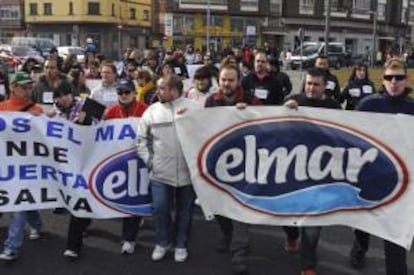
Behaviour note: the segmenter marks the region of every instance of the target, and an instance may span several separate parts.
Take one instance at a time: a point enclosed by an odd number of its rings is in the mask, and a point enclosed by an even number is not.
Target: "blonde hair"
[[[387,69],[392,70],[404,70],[405,73],[407,73],[407,67],[406,63],[402,60],[397,58],[393,58],[389,60],[384,64],[384,69],[387,70]]]

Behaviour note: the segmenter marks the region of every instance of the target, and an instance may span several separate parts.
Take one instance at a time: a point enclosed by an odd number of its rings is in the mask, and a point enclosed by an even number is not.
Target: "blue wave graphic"
[[[153,210],[152,209],[151,204],[140,205],[136,206],[121,206],[118,204],[119,205],[109,204],[113,207],[119,211],[125,213],[137,215],[152,215]]]
[[[380,202],[374,201],[369,201],[362,199],[359,195],[360,189],[346,183],[338,182],[340,183],[335,183],[320,185],[302,190],[279,196],[271,197],[256,197],[253,195],[245,194],[230,186],[224,186],[230,192],[240,201],[257,209],[276,214],[316,214],[330,212],[340,209],[349,209],[374,206]]]

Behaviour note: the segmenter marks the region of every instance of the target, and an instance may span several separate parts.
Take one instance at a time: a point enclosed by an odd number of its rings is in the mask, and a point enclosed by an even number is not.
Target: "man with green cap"
[[[31,229],[30,230],[29,239],[35,240],[40,238],[41,220],[40,215],[38,211],[24,211],[13,213],[9,225],[7,238],[4,244],[4,250],[0,254],[0,260],[11,261],[18,258],[18,251],[22,245],[24,239],[26,220],[29,224]],[[3,102],[0,102],[0,111],[14,111],[29,112],[34,115],[40,115],[43,111],[42,107],[36,104],[31,101],[32,95],[33,81],[27,73],[21,71],[16,73],[10,84],[10,98]]]

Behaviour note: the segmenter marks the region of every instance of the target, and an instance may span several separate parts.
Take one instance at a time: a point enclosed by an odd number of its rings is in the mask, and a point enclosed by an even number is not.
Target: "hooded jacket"
[[[192,110],[200,109],[201,107],[193,100],[181,97],[169,102],[162,103],[158,102],[150,105],[144,113],[140,121],[138,132],[138,139],[137,146],[139,155],[144,161],[150,171],[149,179],[176,187],[186,186],[191,184],[191,180],[189,170],[185,160],[181,146],[178,139],[175,123],[177,118],[181,116],[186,115]],[[176,114],[181,107],[188,109],[182,114]]]

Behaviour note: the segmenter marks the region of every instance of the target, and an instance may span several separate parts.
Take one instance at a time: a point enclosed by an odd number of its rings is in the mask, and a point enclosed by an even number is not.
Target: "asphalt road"
[[[149,257],[153,246],[154,233],[151,219],[147,219],[138,236],[138,245],[135,254],[126,256],[120,254],[120,237],[121,224],[119,220],[98,220],[94,221],[89,231],[89,237],[85,238],[84,247],[81,257],[78,261],[74,262],[69,261],[62,256],[64,248],[69,215],[56,215],[48,211],[42,211],[44,226],[42,239],[35,241],[26,240],[22,249],[20,259],[11,263],[0,263],[0,275],[96,275],[129,275],[142,274],[149,275],[153,274],[162,275],[166,274],[177,275],[221,275],[230,274],[230,255],[216,253],[215,248],[219,233],[218,227],[214,221],[205,221],[200,212],[196,210],[190,246],[190,258],[184,263],[178,264],[174,263],[172,256],[159,263],[152,263]],[[352,239],[352,230],[345,227],[326,227],[322,233],[319,248],[319,265],[317,270],[319,275],[378,275],[385,274],[382,243],[378,238],[373,238],[365,268],[361,271],[356,271],[348,265],[348,256]],[[252,251],[249,261],[251,275],[284,274],[282,275],[300,274],[300,259],[298,254],[288,254],[283,251],[285,236],[281,227],[255,226],[251,228],[251,241]],[[2,244],[6,234],[8,218],[7,213],[0,221],[0,239]],[[410,252],[408,261],[410,274],[414,274],[414,253]]]

